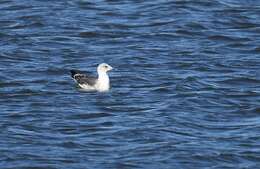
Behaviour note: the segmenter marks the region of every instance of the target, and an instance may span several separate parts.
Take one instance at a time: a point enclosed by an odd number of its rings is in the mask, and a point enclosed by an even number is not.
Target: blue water
[[[81,0],[66,0],[62,1],[50,0],[0,0],[0,157],[0,169],[91,169],[95,168],[114,169],[138,168],[151,169],[232,169],[259,168],[260,164],[260,17],[260,2],[251,0],[172,0],[139,1],[129,0],[120,1],[104,0],[93,1]],[[87,92],[80,90],[70,77],[69,69],[79,69],[96,73],[96,66],[104,61],[117,69],[110,73],[112,89],[107,93]]]

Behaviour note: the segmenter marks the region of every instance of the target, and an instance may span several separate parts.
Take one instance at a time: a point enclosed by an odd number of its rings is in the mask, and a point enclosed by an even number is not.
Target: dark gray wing
[[[95,84],[97,80],[96,78],[88,76],[89,75],[81,74],[76,74],[75,73],[74,78],[77,82],[77,83],[82,84],[87,84],[91,86],[95,85]]]
[[[86,74],[83,74],[78,71],[74,70],[71,70],[71,75],[72,77],[77,83],[82,84],[86,84],[91,86],[95,85],[95,84],[97,80],[95,77],[90,76]]]

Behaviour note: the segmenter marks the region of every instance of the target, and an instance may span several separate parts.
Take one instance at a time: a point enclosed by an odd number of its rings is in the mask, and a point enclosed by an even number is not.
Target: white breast
[[[108,75],[106,73],[103,73],[99,74],[99,76],[97,82],[95,86],[96,90],[101,91],[101,92],[104,91],[108,91],[110,87],[110,83]]]

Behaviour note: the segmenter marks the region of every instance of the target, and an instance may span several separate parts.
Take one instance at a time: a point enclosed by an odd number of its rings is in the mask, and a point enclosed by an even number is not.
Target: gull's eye
[[[108,68],[108,66],[106,65],[103,67]]]

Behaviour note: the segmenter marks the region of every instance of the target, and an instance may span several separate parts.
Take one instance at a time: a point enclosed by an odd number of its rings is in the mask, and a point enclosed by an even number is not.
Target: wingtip
[[[78,73],[77,72],[76,70],[70,70],[71,76],[73,79],[74,77],[74,75]]]

